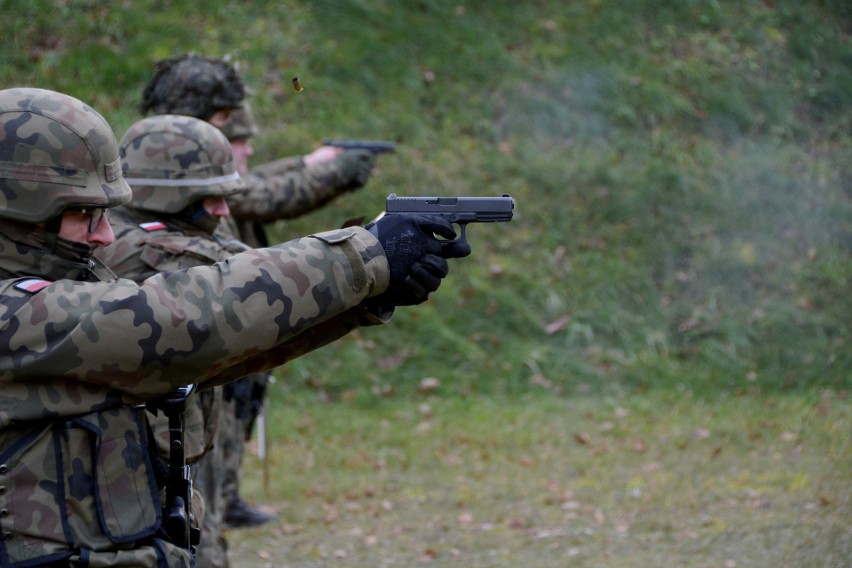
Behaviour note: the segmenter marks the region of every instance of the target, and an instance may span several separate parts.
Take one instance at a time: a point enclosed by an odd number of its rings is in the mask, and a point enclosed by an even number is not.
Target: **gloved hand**
[[[448,241],[456,238],[456,232],[449,222],[437,216],[402,214],[389,214],[368,225],[367,229],[376,236],[384,249],[390,267],[390,282],[387,290],[380,295],[370,299],[371,304],[385,308],[404,305],[414,305],[426,301],[429,294],[438,288],[442,279],[447,276],[449,269],[446,259],[464,257],[471,253],[471,248],[467,242]]]
[[[353,191],[365,185],[370,177],[375,161],[375,157],[373,153],[367,150],[347,150],[334,159],[339,170],[340,174],[340,182],[338,187],[345,191]]]

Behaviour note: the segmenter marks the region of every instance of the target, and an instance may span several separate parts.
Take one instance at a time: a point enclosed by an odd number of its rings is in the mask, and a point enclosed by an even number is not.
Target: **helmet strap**
[[[49,253],[54,253],[62,222],[63,216],[60,212],[60,214],[48,220],[45,224],[44,230],[45,232],[45,241],[44,250]]]
[[[214,233],[219,223],[219,218],[213,216],[204,209],[202,201],[196,201],[186,207],[175,215],[176,218],[200,230],[210,234]]]

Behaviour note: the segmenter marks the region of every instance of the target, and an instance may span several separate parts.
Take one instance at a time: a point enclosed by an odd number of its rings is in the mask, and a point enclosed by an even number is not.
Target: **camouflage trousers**
[[[194,484],[203,495],[205,502],[205,514],[202,526],[201,542],[196,552],[196,568],[225,568],[229,566],[225,518],[228,503],[239,496],[240,473],[248,432],[255,417],[247,393],[255,393],[254,400],[257,405],[257,384],[266,385],[269,376],[263,372],[237,381],[244,387],[241,395],[239,388],[235,396],[224,395],[220,409],[215,445],[196,465]]]
[[[221,502],[221,479],[222,455],[221,450],[217,445],[204,456],[193,468],[194,474],[193,484],[204,497],[205,512],[201,527],[201,539],[196,551],[196,568],[227,568],[229,565],[227,553],[227,543],[224,537],[224,508]]]

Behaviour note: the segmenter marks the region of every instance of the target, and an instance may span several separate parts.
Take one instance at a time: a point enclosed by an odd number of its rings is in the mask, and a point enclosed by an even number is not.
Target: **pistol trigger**
[[[467,223],[457,223],[460,227],[460,234],[458,238],[451,240],[444,240],[441,244],[441,254],[445,259],[452,258],[461,258],[467,256],[471,253],[471,248],[466,239],[466,229]]]
[[[460,238],[459,236],[458,242],[468,243],[467,242],[466,237],[467,223],[460,223]]]

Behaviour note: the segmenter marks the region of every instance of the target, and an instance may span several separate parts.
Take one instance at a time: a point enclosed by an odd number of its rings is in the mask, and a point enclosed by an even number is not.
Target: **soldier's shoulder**
[[[4,328],[3,322],[11,311],[13,313],[22,306],[28,303],[42,290],[50,286],[53,282],[49,280],[35,277],[25,277],[0,280],[0,304],[2,315],[0,315],[0,329]]]
[[[34,294],[45,288],[53,283],[53,281],[36,277],[30,277],[28,278],[21,278],[13,279],[0,283],[0,294],[5,294],[12,290],[29,295]]]

